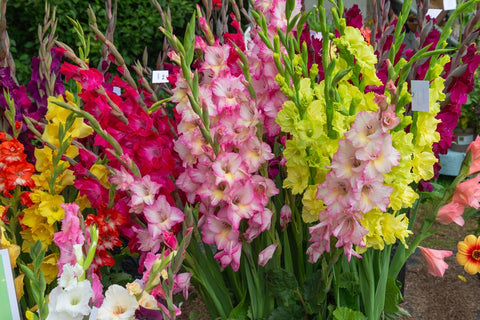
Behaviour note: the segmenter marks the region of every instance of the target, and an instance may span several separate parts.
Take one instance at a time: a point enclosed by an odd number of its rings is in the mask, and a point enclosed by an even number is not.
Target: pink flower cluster
[[[374,113],[363,111],[358,113],[354,122],[349,131],[345,133],[345,139],[340,140],[338,149],[332,159],[331,170],[327,175],[325,181],[318,186],[317,198],[323,201],[327,208],[319,213],[319,223],[310,228],[311,240],[312,244],[307,251],[311,262],[316,262],[324,251],[330,252],[331,235],[337,239],[335,246],[343,248],[349,260],[352,255],[360,257],[353,249],[353,245],[364,246],[363,238],[368,232],[360,222],[364,214],[376,207],[385,212],[390,202],[389,197],[394,188],[383,185],[383,174],[390,172],[393,166],[398,165],[400,158],[400,154],[392,145],[392,137],[387,131],[396,125],[399,119],[395,115],[390,108],[381,108],[378,113]]]
[[[202,108],[208,111],[211,136],[219,147],[217,152],[206,140],[198,127],[203,125],[199,116],[193,111],[188,97],[191,93],[186,80],[178,73],[172,98],[181,117],[178,127],[179,137],[175,144],[175,149],[181,157],[185,171],[181,173],[177,181],[177,186],[186,193],[187,200],[191,203],[200,203],[199,208],[201,216],[199,224],[202,228],[202,234],[205,244],[215,244],[218,251],[215,256],[221,263],[222,267],[230,266],[238,271],[243,241],[250,242],[262,232],[270,228],[273,212],[266,207],[270,198],[279,192],[272,180],[261,175],[260,170],[274,156],[269,145],[261,140],[261,133],[257,128],[260,122],[267,130],[266,134],[271,137],[279,133],[280,128],[275,122],[276,115],[286,99],[275,80],[276,68],[270,51],[256,33],[252,31],[252,40],[246,44],[253,50],[247,50],[248,63],[252,77],[252,84],[257,96],[256,102],[248,93],[246,79],[238,67],[239,58],[231,43],[221,44],[217,41],[212,46],[197,38],[196,47],[202,49],[204,56],[197,70],[203,74],[199,86],[199,102]],[[285,19],[278,16],[281,12],[269,5],[264,8],[273,33],[277,24],[284,26]],[[230,34],[227,38],[239,42],[238,37],[234,37]],[[256,5],[261,7],[263,2],[257,1]],[[237,43],[239,48],[244,47],[243,43]],[[237,29],[239,35],[241,30]]]
[[[257,95],[257,106],[265,128],[267,136],[272,137],[277,136],[280,132],[280,126],[275,122],[278,112],[282,107],[287,98],[281,91],[278,82],[274,79],[278,72],[274,62],[272,50],[267,47],[262,39],[258,35],[255,29],[251,31],[251,39],[247,43],[247,55],[252,77],[252,83]],[[286,0],[280,0],[269,1],[263,0],[257,0],[255,3],[255,8],[264,14],[268,28],[268,33],[271,41],[277,32],[277,28],[286,33],[287,23],[285,15],[285,10]],[[293,16],[299,12],[301,7],[301,1],[295,0],[295,8],[291,15]]]

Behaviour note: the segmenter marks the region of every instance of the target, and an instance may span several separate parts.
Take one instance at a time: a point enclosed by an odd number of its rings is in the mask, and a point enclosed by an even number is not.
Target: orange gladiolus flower
[[[458,252],[456,256],[457,261],[460,265],[464,266],[464,270],[469,274],[473,275],[480,272],[480,238],[473,235],[467,235],[463,241],[461,241],[457,244]]]

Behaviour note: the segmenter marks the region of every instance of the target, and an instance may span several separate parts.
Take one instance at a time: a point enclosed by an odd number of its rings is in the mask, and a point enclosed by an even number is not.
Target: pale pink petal
[[[272,244],[263,250],[259,253],[258,264],[258,265],[262,266],[265,266],[267,262],[271,259],[277,247],[277,244]]]
[[[445,205],[440,208],[437,214],[436,221],[442,224],[447,225],[453,222],[463,227],[465,221],[462,216],[464,211],[465,207],[464,205],[453,201]]]

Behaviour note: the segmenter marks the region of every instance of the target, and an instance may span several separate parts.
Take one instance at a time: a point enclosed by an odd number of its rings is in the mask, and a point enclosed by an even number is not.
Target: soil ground
[[[403,308],[411,314],[411,318],[405,317],[401,320],[413,319],[432,320],[473,320],[480,319],[480,306],[478,298],[480,294],[480,279],[477,275],[473,276],[466,273],[463,268],[456,261],[457,243],[463,240],[466,235],[471,234],[479,227],[477,218],[471,218],[466,220],[465,226],[461,227],[453,223],[447,226],[438,228],[438,232],[423,242],[421,246],[441,250],[448,250],[453,251],[453,255],[445,259],[449,266],[445,273],[443,278],[436,277],[429,274],[426,263],[421,254],[419,248],[410,258],[407,262]],[[419,221],[428,209],[419,211]],[[459,276],[465,277],[466,281],[462,281]]]

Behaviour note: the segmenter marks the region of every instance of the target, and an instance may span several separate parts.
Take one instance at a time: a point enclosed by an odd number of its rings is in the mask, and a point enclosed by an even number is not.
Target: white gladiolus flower
[[[99,309],[97,315],[97,319],[106,320],[134,320],[135,311],[138,307],[138,303],[135,296],[131,295],[127,289],[113,283],[108,289],[105,294],[105,298],[102,305]]]
[[[82,320],[84,316],[89,315],[91,310],[89,306],[89,301],[93,294],[90,282],[86,280],[80,282],[75,285],[71,285],[68,289],[64,289],[60,286],[58,286],[52,290],[49,296],[49,314],[46,320]]]
[[[58,285],[67,290],[76,286],[78,282],[78,278],[81,277],[84,271],[82,267],[82,266],[77,263],[75,266],[68,264],[63,265],[63,270],[62,274],[58,280]]]

